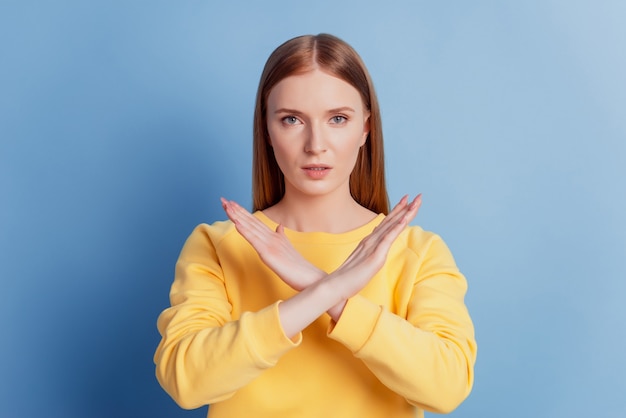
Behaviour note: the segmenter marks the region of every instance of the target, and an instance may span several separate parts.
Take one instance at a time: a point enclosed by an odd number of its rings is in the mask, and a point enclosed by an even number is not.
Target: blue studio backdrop
[[[444,236],[469,282],[468,304],[476,326],[479,350],[474,391],[452,417],[622,417],[626,415],[626,304],[626,117],[626,3],[619,1],[550,0],[517,2],[335,1],[300,2],[122,1],[0,1],[0,278],[2,286],[0,364],[0,417],[204,417],[207,408],[184,412],[158,387],[152,357],[159,340],[155,318],[167,306],[174,265],[183,242],[196,224],[225,219],[218,198],[223,195],[250,206],[252,116],[256,86],[266,57],[282,42],[299,34],[329,32],[344,38],[360,52],[374,79],[382,108],[391,201],[422,191],[425,201],[415,222]]]

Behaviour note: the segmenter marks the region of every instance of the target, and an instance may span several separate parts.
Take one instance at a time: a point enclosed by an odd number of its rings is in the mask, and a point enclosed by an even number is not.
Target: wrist
[[[330,317],[331,317],[332,321],[336,323],[340,318],[347,303],[347,299],[344,299],[339,302],[330,308],[327,312]]]
[[[301,288],[295,290],[301,291],[310,286],[317,283],[326,277],[327,275],[325,272],[319,269],[312,265],[311,265],[307,272],[305,272],[305,279],[303,280],[304,284]]]

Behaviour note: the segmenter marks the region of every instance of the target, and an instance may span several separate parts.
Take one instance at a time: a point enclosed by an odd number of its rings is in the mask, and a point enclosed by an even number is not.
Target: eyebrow
[[[279,108],[273,113],[278,114],[289,114],[300,115],[304,113],[298,110],[285,108]],[[331,114],[335,113],[348,112],[355,113],[355,110],[352,108],[347,106],[343,106],[343,107],[334,108],[327,111],[327,113]]]

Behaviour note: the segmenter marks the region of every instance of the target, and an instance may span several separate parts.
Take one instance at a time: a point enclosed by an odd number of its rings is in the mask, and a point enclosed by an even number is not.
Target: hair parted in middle
[[[273,154],[267,127],[267,100],[272,88],[282,80],[293,75],[298,75],[311,71],[316,67],[352,85],[359,93],[363,101],[365,109],[370,112],[369,123],[370,130],[365,144],[361,147],[353,170],[350,177],[350,191],[354,199],[361,205],[377,213],[387,214],[390,210],[385,178],[383,139],[380,109],[371,78],[362,60],[355,50],[343,40],[328,34],[298,36],[284,43],[274,50],[266,62],[259,84],[256,99],[253,132],[253,211],[265,209],[279,202],[285,193],[284,178]]]

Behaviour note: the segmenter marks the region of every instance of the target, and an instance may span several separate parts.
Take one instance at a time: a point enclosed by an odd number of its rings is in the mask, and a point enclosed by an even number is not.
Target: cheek
[[[349,130],[351,132],[346,132],[338,143],[342,144],[341,145],[341,153],[349,155],[354,154],[354,155],[358,154],[359,150],[364,144],[367,137],[367,133],[365,133],[361,130],[357,128]]]
[[[289,141],[282,137],[272,136],[270,132],[270,140],[272,149],[275,159],[279,167],[283,173],[286,166],[295,156],[295,152],[293,148],[293,141]]]

